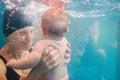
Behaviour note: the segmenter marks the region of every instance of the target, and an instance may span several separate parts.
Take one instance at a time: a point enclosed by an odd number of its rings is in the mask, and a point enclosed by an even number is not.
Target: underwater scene
[[[120,31],[119,33],[120,27],[120,0],[70,0],[70,1],[65,9],[65,11],[67,14],[69,18],[69,29],[67,34],[66,37],[70,43],[71,45],[70,61],[67,66],[69,78],[69,80],[120,80],[120,62],[119,43],[119,39]],[[2,27],[2,20],[3,12],[6,8],[4,3],[1,2],[0,5],[0,48],[1,48],[5,45],[6,41],[4,34],[3,36]]]

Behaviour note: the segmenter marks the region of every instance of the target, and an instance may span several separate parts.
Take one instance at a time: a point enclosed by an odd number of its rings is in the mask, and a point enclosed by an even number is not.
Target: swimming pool
[[[68,71],[70,79],[71,80],[120,80],[116,78],[118,77],[117,71],[119,70],[117,64],[118,59],[117,54],[118,56],[118,52],[117,50],[119,49],[117,45],[118,43],[118,37],[120,14],[120,1],[118,0],[74,0],[67,6],[66,11],[69,17],[70,23],[69,27],[69,31],[66,36],[71,44],[71,51],[72,49],[71,56],[71,60],[69,64],[68,65]],[[5,39],[3,37],[5,36],[1,35],[0,35],[0,49],[5,43]],[[0,16],[2,17],[3,10],[5,9],[3,4],[0,4]],[[1,34],[2,34],[2,31],[0,26],[0,33]],[[1,19],[0,21],[0,25],[1,25]]]

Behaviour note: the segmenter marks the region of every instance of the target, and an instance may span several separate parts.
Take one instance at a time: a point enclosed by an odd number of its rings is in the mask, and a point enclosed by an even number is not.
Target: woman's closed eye
[[[25,35],[26,35],[26,32],[19,32],[19,34],[20,36]]]

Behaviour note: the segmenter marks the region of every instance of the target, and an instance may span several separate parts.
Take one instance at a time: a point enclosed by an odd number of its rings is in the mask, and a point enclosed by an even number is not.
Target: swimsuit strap
[[[7,80],[19,80],[20,76],[20,75],[15,72],[13,68],[12,70],[12,68],[7,66],[6,69],[7,69],[7,73],[6,74]],[[7,63],[6,59],[1,55],[0,54],[0,59],[2,59],[5,65]]]
[[[7,63],[6,59],[1,55],[0,54],[0,59],[2,59],[5,64]]]

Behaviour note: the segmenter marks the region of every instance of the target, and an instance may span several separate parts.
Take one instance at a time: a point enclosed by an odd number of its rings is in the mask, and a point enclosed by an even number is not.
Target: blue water
[[[119,25],[118,23],[120,19],[120,1],[118,0],[73,0],[68,6],[66,10],[67,13],[70,21],[69,30],[66,36],[68,40],[71,44],[71,51],[72,49],[71,56],[71,60],[69,64],[68,65],[68,71],[70,80],[117,80],[117,60],[118,51],[117,53],[118,29]],[[5,36],[1,35],[0,35],[0,49],[5,43],[5,39],[3,37]],[[4,9],[4,5],[1,4],[0,7],[0,17],[2,17],[2,13],[5,8]],[[0,33],[1,34],[2,34],[2,31],[0,26]],[[0,21],[0,25],[1,25],[1,19]]]
[[[0,3],[0,48],[2,48],[2,46],[6,43],[5,38],[2,32],[2,19],[3,11],[5,10],[5,6],[4,3]]]

